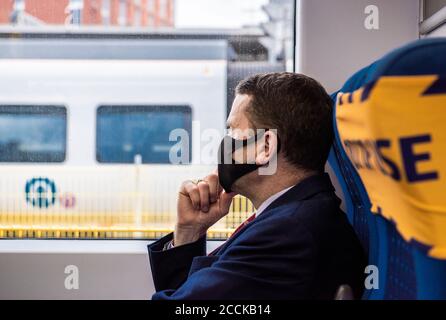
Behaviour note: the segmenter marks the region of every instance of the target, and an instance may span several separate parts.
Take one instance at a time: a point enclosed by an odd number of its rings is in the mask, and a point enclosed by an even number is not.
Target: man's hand
[[[229,194],[224,191],[219,184],[218,175],[212,174],[201,180],[196,183],[190,180],[182,183],[179,193],[177,208],[177,212],[178,216],[174,234],[174,243],[175,247],[187,244],[196,241],[204,235],[209,228],[228,213],[232,200],[235,195],[233,192]]]

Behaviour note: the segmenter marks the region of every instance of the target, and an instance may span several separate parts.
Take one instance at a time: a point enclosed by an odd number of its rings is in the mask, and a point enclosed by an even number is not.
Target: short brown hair
[[[248,117],[255,129],[276,129],[281,143],[281,149],[288,161],[300,169],[309,170],[323,171],[333,140],[332,109],[332,100],[320,83],[310,77],[300,74],[284,72],[282,73],[271,73],[254,75],[240,82],[236,89],[236,94],[245,94],[251,96],[251,103],[247,109]]]

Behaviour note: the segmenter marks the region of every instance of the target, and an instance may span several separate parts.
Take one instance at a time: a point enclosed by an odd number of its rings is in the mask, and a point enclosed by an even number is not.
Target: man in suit
[[[345,215],[339,208],[340,201],[336,196],[329,176],[323,171],[332,142],[332,102],[323,87],[316,81],[304,75],[289,73],[272,73],[253,76],[239,83],[228,121],[229,133],[221,143],[218,174],[212,174],[200,180],[183,182],[179,192],[177,222],[174,232],[149,246],[149,255],[156,292],[153,300],[200,299],[333,299],[339,286],[349,284],[358,299],[362,293],[365,259],[361,246]],[[235,194],[243,195],[252,201],[257,210],[222,246],[210,254],[206,255],[206,231],[228,213],[232,199]],[[225,161],[229,154],[230,162]],[[274,172],[267,172],[270,167]]]

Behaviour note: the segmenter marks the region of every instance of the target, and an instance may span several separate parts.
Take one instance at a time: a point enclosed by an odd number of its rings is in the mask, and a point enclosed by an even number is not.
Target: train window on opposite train
[[[67,112],[65,106],[31,105],[0,105],[0,162],[34,162],[38,163],[53,162],[64,162],[66,154],[66,142]]]
[[[173,130],[182,129],[189,137],[188,141],[191,141],[192,122],[191,109],[189,106],[152,106],[100,106],[97,111],[97,138],[96,153],[97,161],[103,163],[134,163],[138,161],[137,159],[138,155],[143,163],[167,164],[171,163],[170,158],[171,148],[179,142],[169,140],[170,134]],[[190,142],[187,150],[188,156],[187,164],[191,162],[191,145]]]

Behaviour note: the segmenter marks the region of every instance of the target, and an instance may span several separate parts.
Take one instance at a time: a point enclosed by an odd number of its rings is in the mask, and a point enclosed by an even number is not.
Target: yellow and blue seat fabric
[[[339,91],[333,94],[335,141],[328,160],[337,177],[345,198],[346,212],[369,258],[369,264],[379,268],[379,288],[366,290],[362,299],[446,299],[446,37],[419,40],[396,50],[355,74]]]

